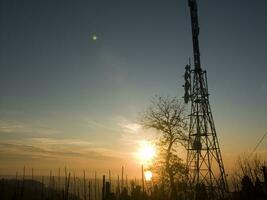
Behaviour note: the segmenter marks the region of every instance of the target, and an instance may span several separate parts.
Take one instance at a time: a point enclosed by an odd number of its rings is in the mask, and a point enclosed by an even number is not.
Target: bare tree
[[[260,158],[260,156],[256,154],[252,157],[248,155],[244,154],[244,155],[238,157],[236,167],[234,170],[234,172],[231,178],[231,180],[233,187],[234,190],[237,191],[241,189],[241,182],[242,178],[246,176],[249,177],[252,182],[255,183],[257,179],[258,179],[263,182],[264,181],[263,166],[265,166],[265,165],[264,161]]]
[[[162,181],[168,181],[170,188],[170,195],[171,199],[175,199],[177,194],[175,182],[175,176],[180,173],[181,174],[185,173],[184,167],[181,160],[177,154],[177,150],[178,144],[186,145],[187,137],[185,133],[187,126],[187,122],[186,118],[185,109],[183,105],[177,98],[165,97],[160,97],[156,96],[153,99],[151,104],[143,114],[142,116],[141,123],[145,128],[151,128],[157,130],[160,134],[160,139],[158,145],[160,153],[158,163],[155,165],[158,169],[158,173],[162,175],[163,179],[165,175],[165,179]]]

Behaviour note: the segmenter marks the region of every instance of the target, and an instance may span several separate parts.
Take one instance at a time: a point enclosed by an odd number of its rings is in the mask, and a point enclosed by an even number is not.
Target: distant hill
[[[3,200],[56,200],[64,200],[64,191],[62,190],[57,190],[53,188],[48,187],[41,183],[41,182],[33,180],[25,180],[5,179],[1,179],[0,182],[0,199]],[[81,199],[71,194],[68,195],[68,200],[79,200]]]

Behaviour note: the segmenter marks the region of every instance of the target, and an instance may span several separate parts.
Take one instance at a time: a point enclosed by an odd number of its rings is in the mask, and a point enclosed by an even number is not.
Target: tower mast
[[[193,46],[194,67],[192,70],[190,64],[185,67],[186,71],[184,76],[185,80],[185,86],[184,84],[185,93],[184,97],[185,103],[191,102],[191,108],[189,132],[189,137],[187,149],[187,160],[188,180],[191,190],[191,194],[194,200],[203,199],[222,199],[228,191],[228,187],[223,163],[215,126],[210,106],[206,71],[202,69],[200,60],[199,37],[199,27],[197,1],[195,0],[188,0],[190,10]]]

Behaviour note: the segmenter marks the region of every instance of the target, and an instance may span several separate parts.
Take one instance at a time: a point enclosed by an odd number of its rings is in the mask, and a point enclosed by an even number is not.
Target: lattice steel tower
[[[185,67],[186,71],[184,76],[185,80],[185,86],[184,84],[185,93],[184,97],[185,103],[191,102],[191,108],[189,132],[189,139],[187,153],[187,158],[188,180],[190,186],[189,194],[192,195],[190,199],[198,200],[199,199],[220,199],[224,198],[228,191],[228,187],[224,168],[220,149],[217,136],[210,105],[206,71],[201,68],[199,44],[199,40],[198,38],[199,34],[198,11],[196,0],[188,0],[190,9],[191,19],[194,60],[194,68],[191,70],[191,63]]]

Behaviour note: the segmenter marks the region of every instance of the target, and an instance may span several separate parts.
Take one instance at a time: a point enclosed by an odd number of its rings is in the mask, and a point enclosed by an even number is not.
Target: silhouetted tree
[[[254,186],[249,176],[245,175],[242,179],[241,183],[242,185],[242,192],[241,190],[242,194],[241,192],[242,196],[241,195],[242,199],[247,200],[253,199],[252,198],[253,193],[254,189]]]
[[[185,174],[185,168],[177,154],[177,150],[178,144],[186,145],[187,138],[185,132],[187,128],[185,109],[183,105],[177,98],[164,97],[153,97],[152,103],[142,115],[141,124],[146,128],[151,128],[157,130],[160,134],[160,139],[158,144],[159,154],[157,162],[155,166],[158,172],[161,177],[163,182],[168,182],[170,187],[170,196],[172,200],[176,198],[177,191],[175,181],[175,176]]]
[[[196,189],[197,199],[200,200],[207,200],[208,198],[208,197],[205,185],[202,183],[196,185]]]
[[[130,196],[128,194],[127,188],[124,187],[122,190],[122,191],[119,198],[121,200],[130,200]]]
[[[263,185],[259,179],[260,178],[257,178],[255,183],[254,190],[255,196],[254,194],[255,198],[256,199],[263,199],[264,197]]]
[[[231,182],[236,192],[237,191],[241,189],[242,178],[246,176],[249,177],[252,182],[255,183],[258,178],[260,182],[264,182],[264,174],[262,169],[264,165],[264,162],[257,154],[253,157],[249,155],[244,154],[246,155],[239,156],[239,157],[235,166],[236,166],[236,168],[233,173],[231,178]]]

